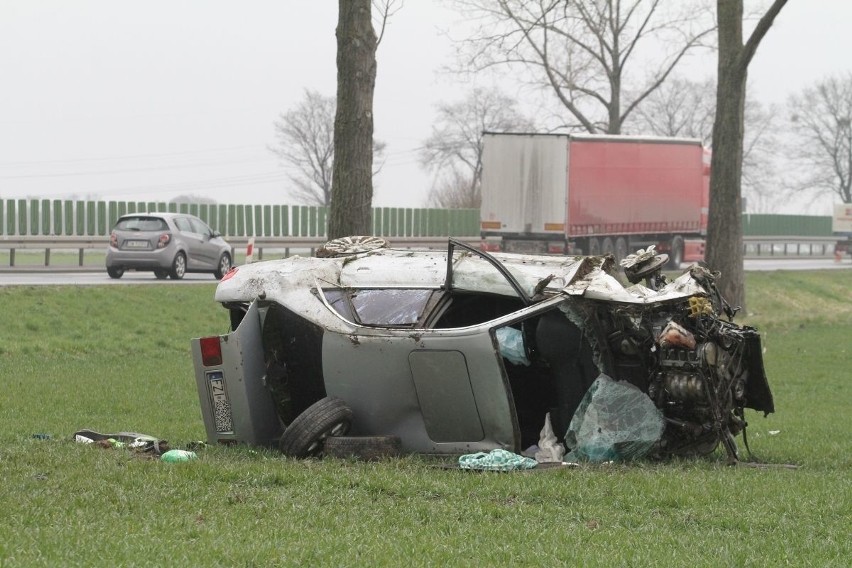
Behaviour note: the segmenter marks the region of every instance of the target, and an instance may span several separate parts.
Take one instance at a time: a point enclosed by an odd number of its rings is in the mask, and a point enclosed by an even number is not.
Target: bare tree
[[[775,0],[759,20],[747,41],[743,44],[743,0],[717,0],[718,46],[718,67],[716,113],[713,131],[713,150],[711,166],[710,199],[706,259],[710,266],[721,271],[720,291],[733,305],[745,306],[742,239],[742,197],[741,193],[743,146],[744,112],[747,70],[758,46],[787,0]]]
[[[693,81],[673,76],[640,105],[625,131],[669,137],[699,138],[709,148],[712,143],[712,131],[715,114],[716,85],[714,80]],[[747,96],[744,109],[744,138],[742,184],[743,194],[748,200],[747,210],[754,212],[771,212],[781,206],[789,196],[780,179],[776,162],[778,158],[776,128],[775,109],[766,107],[756,100]]]
[[[427,199],[427,206],[439,208],[479,208],[481,204],[481,194],[478,185],[471,185],[469,173],[460,171],[457,167],[450,167],[442,172],[441,177],[436,179]]]
[[[334,97],[323,96],[317,91],[305,90],[304,99],[294,108],[281,115],[273,124],[278,144],[268,149],[294,169],[295,173],[289,175],[294,187],[290,192],[291,196],[299,202],[328,206],[331,200],[334,146],[334,119],[336,106]]]
[[[268,149],[283,160],[295,172],[288,176],[295,187],[289,192],[297,202],[324,206],[330,205],[334,156],[334,124],[336,109],[335,97],[325,96],[313,90],[306,90],[304,98],[297,106],[283,114],[273,124],[277,140],[277,146],[272,146]],[[383,142],[373,141],[374,163],[373,176],[381,169],[385,146]]]
[[[530,131],[534,129],[532,121],[523,116],[516,108],[516,101],[495,89],[474,88],[462,101],[439,104],[431,136],[425,141],[420,153],[421,165],[436,174],[429,200],[431,204],[442,207],[466,207],[477,208],[480,204],[480,185],[482,169],[482,140],[484,131]]]
[[[636,109],[635,114],[626,126],[625,131],[629,130],[638,134],[649,134],[658,136],[673,137],[698,138],[707,146],[711,144],[713,122],[715,113],[715,82],[711,79],[698,82],[678,77],[672,77],[646,98]]]
[[[845,203],[852,203],[852,72],[841,75],[826,78],[813,87],[805,89],[800,95],[791,97],[788,104],[791,111],[791,122],[796,136],[792,155],[806,167],[800,168],[807,173],[798,186],[807,190],[834,195]]]
[[[552,93],[573,119],[561,126],[595,132],[619,134],[625,121],[643,100],[661,85],[688,52],[702,45],[714,29],[706,1],[698,0],[686,3],[668,0],[458,0],[463,9],[480,18],[480,24],[472,39],[462,41],[459,56],[464,69],[479,71],[499,65],[507,65],[530,73],[532,82]]]

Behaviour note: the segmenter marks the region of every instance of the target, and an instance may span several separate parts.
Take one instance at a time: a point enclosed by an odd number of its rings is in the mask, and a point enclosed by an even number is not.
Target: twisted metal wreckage
[[[447,251],[396,250],[375,237],[354,237],[331,242],[314,257],[293,257],[237,267],[220,282],[214,298],[230,312],[230,332],[192,340],[197,386],[209,441],[275,446],[292,456],[320,454],[328,441],[346,434],[366,440],[394,439],[402,451],[435,454],[462,454],[500,449],[518,452],[537,443],[547,416],[558,439],[587,460],[710,454],[721,444],[731,464],[741,459],[734,438],[746,428],[745,409],[774,413],[773,399],[764,370],[759,332],[733,323],[734,310],[716,288],[717,274],[696,263],[670,282],[660,271],[667,259],[649,247],[621,261],[630,286],[620,283],[612,256],[573,257],[486,253],[450,238]],[[607,406],[628,400],[609,388],[612,384],[642,393],[637,401],[607,412]]]

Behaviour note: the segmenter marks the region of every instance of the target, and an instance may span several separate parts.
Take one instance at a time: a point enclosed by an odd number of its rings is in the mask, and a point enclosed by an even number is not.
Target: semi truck
[[[657,251],[667,253],[671,267],[677,267],[683,262],[703,260],[709,199],[710,153],[698,139],[577,134],[507,133],[485,132],[483,136],[481,224],[482,248],[486,250],[540,254],[612,254],[618,262],[632,251],[654,245]]]

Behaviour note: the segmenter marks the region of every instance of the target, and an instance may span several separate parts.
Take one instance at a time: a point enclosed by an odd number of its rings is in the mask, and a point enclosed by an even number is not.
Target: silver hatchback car
[[[326,441],[377,445],[397,437],[402,451],[432,454],[459,454],[504,449],[518,453],[538,443],[549,420],[558,441],[608,460],[650,448],[659,456],[709,454],[722,444],[732,463],[740,458],[733,438],[746,427],[744,408],[770,413],[775,406],[764,370],[759,332],[730,322],[735,313],[716,288],[717,273],[695,264],[670,282],[660,270],[668,258],[650,248],[630,256],[622,263],[628,287],[615,267],[612,256],[546,256],[488,253],[450,238],[447,251],[394,249],[376,237],[353,237],[329,242],[312,257],[298,257],[247,264],[228,273],[218,285],[214,298],[228,311],[232,332],[192,340],[196,383],[209,442],[276,445],[287,455],[302,457],[325,451]],[[567,435],[574,422],[583,425],[576,440]],[[643,430],[641,440],[634,437],[636,426]],[[647,423],[655,427],[646,439]]]
[[[230,245],[215,231],[198,218],[187,213],[130,213],[120,217],[112,229],[105,264],[110,278],[121,278],[126,270],[152,271],[158,279],[182,279],[187,272],[210,272],[219,280],[231,269],[233,259]]]

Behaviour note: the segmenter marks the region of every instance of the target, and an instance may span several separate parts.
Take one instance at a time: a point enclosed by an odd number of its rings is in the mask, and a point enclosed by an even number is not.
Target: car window
[[[345,292],[341,290],[323,290],[324,295],[329,305],[345,319],[350,322],[355,321],[348,298]]]
[[[183,232],[194,232],[191,226],[189,219],[182,217],[178,217],[173,220],[178,229]]]
[[[369,326],[414,326],[420,319],[426,307],[433,290],[425,289],[395,289],[364,289],[348,291],[338,290],[323,290],[325,297],[331,307],[345,319]]]
[[[118,221],[115,227],[117,230],[140,231],[153,231],[168,230],[168,226],[164,219],[156,217],[131,217],[129,218],[124,218]]]
[[[209,227],[199,219],[191,218],[189,219],[192,228],[192,232],[197,233],[203,235],[208,235],[212,233]]]

